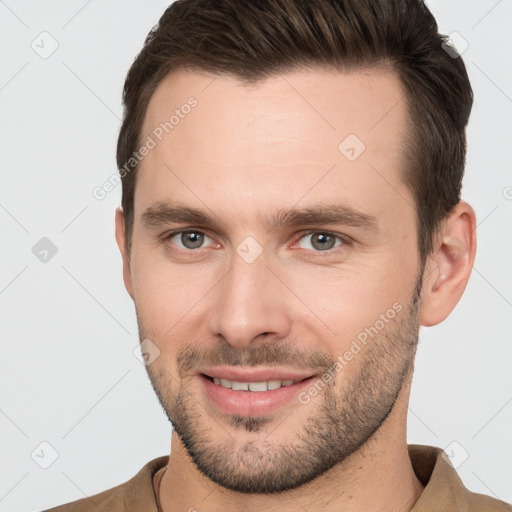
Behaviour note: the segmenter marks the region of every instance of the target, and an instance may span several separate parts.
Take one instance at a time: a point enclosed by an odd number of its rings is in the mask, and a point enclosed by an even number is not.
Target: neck
[[[169,464],[160,484],[160,498],[163,512],[175,510],[207,510],[213,512],[229,510],[259,511],[263,509],[269,512],[290,512],[300,510],[334,512],[349,510],[354,512],[371,510],[375,512],[400,511],[409,512],[420,496],[424,488],[415,475],[409,458],[406,440],[406,425],[407,407],[410,383],[404,384],[394,408],[385,422],[370,440],[352,455],[311,482],[296,489],[282,493],[261,495],[239,493],[226,489],[211,481],[200,472],[191,460],[177,435],[173,433]]]

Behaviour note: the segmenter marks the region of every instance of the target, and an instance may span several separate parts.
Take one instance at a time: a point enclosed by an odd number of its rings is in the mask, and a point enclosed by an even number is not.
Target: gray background
[[[136,357],[138,342],[134,307],[122,284],[121,261],[114,238],[114,208],[120,204],[120,186],[99,202],[91,193],[116,171],[115,147],[122,111],[120,101],[124,77],[141,44],[168,4],[163,1],[26,1],[0,0],[0,120],[1,160],[0,217],[2,249],[0,253],[0,454],[0,511],[35,511],[100,492],[132,477],[149,459],[169,453],[171,428],[153,393],[144,367]],[[429,5],[437,17],[442,33],[458,32],[453,37],[467,64],[476,98],[469,129],[469,151],[463,196],[477,211],[479,247],[474,271],[461,303],[443,325],[422,329],[409,415],[409,442],[447,447],[463,481],[471,489],[512,502],[512,379],[511,375],[512,243],[511,239],[512,199],[511,153],[512,69],[510,65],[512,0],[430,0]]]

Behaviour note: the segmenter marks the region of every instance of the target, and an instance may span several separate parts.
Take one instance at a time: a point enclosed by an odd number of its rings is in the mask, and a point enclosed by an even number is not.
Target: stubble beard
[[[151,383],[166,414],[192,461],[203,474],[217,484],[236,492],[262,494],[277,493],[297,488],[320,476],[356,452],[372,438],[391,413],[404,384],[412,375],[419,331],[418,315],[422,281],[418,281],[411,303],[402,313],[403,317],[374,336],[354,358],[350,364],[360,364],[358,371],[347,378],[343,368],[307,406],[297,403],[297,407],[310,407],[310,412],[305,421],[288,434],[289,442],[273,442],[269,437],[287,418],[276,420],[269,416],[231,416],[224,425],[207,414],[205,408],[188,390],[190,371],[198,361],[233,365],[262,364],[289,365],[300,360],[304,364],[304,354],[291,359],[289,350],[278,345],[259,346],[242,353],[229,345],[224,345],[215,352],[211,351],[208,359],[194,347],[188,346],[181,350],[178,357],[179,382],[164,368],[154,363],[147,368]],[[337,360],[324,354],[314,353],[306,356],[311,367],[333,368]],[[212,424],[221,433],[222,439],[213,437]],[[144,331],[138,317],[141,340]],[[287,425],[296,425],[294,421],[288,421]]]

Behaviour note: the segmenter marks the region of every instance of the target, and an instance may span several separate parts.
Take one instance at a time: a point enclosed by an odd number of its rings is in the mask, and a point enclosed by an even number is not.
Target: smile
[[[310,376],[301,375],[296,372],[286,372],[275,370],[262,372],[254,371],[245,372],[244,376],[240,371],[229,369],[224,369],[217,371],[207,371],[215,375],[209,375],[202,372],[198,375],[204,397],[214,407],[228,415],[259,416],[276,412],[285,407],[302,407],[297,395],[314,381],[315,376]]]
[[[212,379],[214,383],[229,389],[236,391],[244,391],[261,392],[279,389],[284,386],[291,386],[302,380],[294,380],[290,379],[284,380],[273,380],[258,382],[243,382],[233,381],[223,378],[221,379],[216,377]]]

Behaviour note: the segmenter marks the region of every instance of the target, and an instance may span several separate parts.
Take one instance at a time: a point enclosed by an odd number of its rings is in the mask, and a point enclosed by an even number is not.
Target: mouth
[[[217,409],[229,415],[254,416],[262,416],[286,407],[295,407],[302,405],[298,398],[299,393],[312,384],[317,375],[305,374],[275,370],[259,371],[254,369],[244,372],[225,367],[217,369],[205,370],[198,374],[203,393],[207,401]]]
[[[292,379],[273,379],[265,381],[244,382],[232,380],[224,378],[212,377],[203,373],[202,376],[215,384],[234,391],[241,391],[262,392],[276,390],[285,387],[292,386],[305,380],[311,377],[307,377],[296,380]]]

